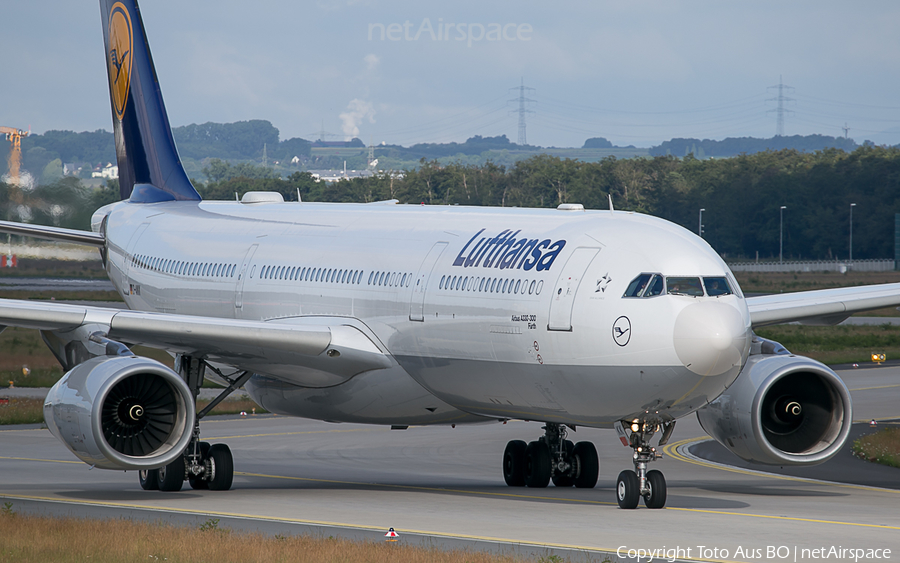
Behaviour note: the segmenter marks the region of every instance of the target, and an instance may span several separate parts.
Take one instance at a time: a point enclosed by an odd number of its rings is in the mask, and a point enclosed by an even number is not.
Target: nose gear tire
[[[616,486],[616,492],[618,507],[624,509],[636,509],[640,498],[640,487],[637,475],[633,470],[623,470],[618,476]]]
[[[657,470],[650,470],[646,476],[647,484],[651,491],[644,497],[644,502],[647,508],[655,509],[664,508],[667,497],[667,488],[666,481],[663,474]]]

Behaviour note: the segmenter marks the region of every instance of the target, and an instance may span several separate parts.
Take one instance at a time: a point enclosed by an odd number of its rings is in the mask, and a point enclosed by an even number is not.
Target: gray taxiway
[[[176,494],[140,490],[136,473],[89,470],[43,429],[0,427],[0,503],[11,502],[15,511],[94,516],[127,516],[198,524],[215,517],[224,525],[269,533],[307,533],[379,540],[391,526],[401,534],[401,541],[448,546],[558,553],[619,554],[620,561],[629,561],[628,550],[665,548],[683,560],[751,561],[771,547],[790,551],[789,560],[823,559],[803,556],[803,549],[890,548],[892,560],[900,556],[900,470],[868,464],[844,452],[825,465],[807,471],[749,466],[708,441],[693,416],[680,421],[663,460],[653,464],[667,475],[669,499],[665,510],[618,510],[613,490],[618,472],[630,467],[631,450],[621,446],[614,431],[579,428],[569,439],[594,441],[601,457],[601,477],[595,490],[507,488],[500,473],[500,457],[508,439],[534,440],[541,434],[540,424],[520,422],[464,427],[416,427],[400,430],[260,415],[243,418],[212,417],[201,424],[204,440],[228,442],[234,453],[236,472],[233,491],[220,492],[184,490]],[[867,424],[873,417],[883,426],[900,418],[900,366],[863,367],[838,371],[853,394],[855,420]]]

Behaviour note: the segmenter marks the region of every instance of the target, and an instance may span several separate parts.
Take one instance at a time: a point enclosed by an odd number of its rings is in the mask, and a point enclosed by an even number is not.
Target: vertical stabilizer
[[[178,156],[136,0],[100,0],[109,82],[121,196],[133,202],[146,203],[175,200],[201,200],[200,196],[189,181]]]

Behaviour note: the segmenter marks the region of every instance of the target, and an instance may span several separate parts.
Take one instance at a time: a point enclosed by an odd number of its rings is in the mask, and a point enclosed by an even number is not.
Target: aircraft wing
[[[778,294],[747,298],[753,328],[775,324],[798,321],[803,324],[818,325],[831,325],[840,323],[854,313],[888,307],[900,307],[900,283],[895,283]]]
[[[310,319],[301,317],[264,321],[213,318],[174,314],[145,312],[55,303],[0,299],[0,326],[13,326],[64,333],[86,325],[96,326],[107,338],[129,344],[138,344],[207,359],[294,382],[314,386],[338,383],[364,371],[387,368],[392,365],[390,358],[373,340],[353,324],[351,319],[329,319],[313,318],[315,324],[309,324]]]

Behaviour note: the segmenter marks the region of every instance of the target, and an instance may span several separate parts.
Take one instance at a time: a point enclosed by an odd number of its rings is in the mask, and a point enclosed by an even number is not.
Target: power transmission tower
[[[527,145],[526,134],[526,130],[525,113],[535,114],[533,110],[526,109],[525,103],[534,103],[536,101],[525,97],[525,91],[528,90],[534,91],[534,88],[524,87],[524,78],[522,78],[521,83],[519,87],[512,88],[509,90],[519,90],[519,97],[508,102],[518,102],[518,109],[510,111],[510,116],[514,113],[518,113],[518,135],[517,144],[522,145]]]
[[[795,88],[784,85],[781,75],[779,75],[779,85],[767,87],[770,89],[777,89],[778,94],[775,98],[771,98],[766,101],[776,101],[778,105],[776,109],[770,110],[766,113],[776,112],[776,136],[784,136],[784,116],[785,112],[794,113],[790,110],[786,110],[784,107],[785,102],[793,102],[795,100],[784,95],[786,91],[793,91]]]
[[[327,137],[340,137],[340,135],[332,133],[326,131],[324,127],[324,118],[322,121],[322,127],[320,131],[311,132],[305,135],[309,137],[318,136],[318,141],[327,141]]]

